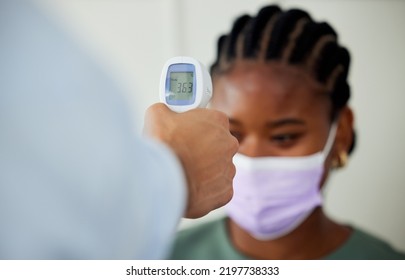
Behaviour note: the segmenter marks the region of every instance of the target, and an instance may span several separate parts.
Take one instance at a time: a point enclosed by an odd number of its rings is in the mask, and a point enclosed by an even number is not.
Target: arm
[[[163,145],[143,140],[136,136],[128,111],[114,84],[65,33],[54,25],[27,1],[0,1],[0,132],[0,219],[2,226],[0,233],[0,259],[147,259],[163,257],[186,205],[185,176],[176,156]]]

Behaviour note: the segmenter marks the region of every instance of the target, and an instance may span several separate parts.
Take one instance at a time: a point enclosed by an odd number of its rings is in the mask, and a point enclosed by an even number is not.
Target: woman
[[[260,10],[256,17],[242,16],[236,20],[230,33],[219,38],[217,58],[211,69],[214,88],[212,107],[226,113],[230,119],[230,131],[241,143],[234,161],[237,171],[234,181],[234,197],[226,207],[227,217],[183,231],[178,235],[171,258],[178,259],[405,259],[405,255],[397,252],[384,242],[358,229],[332,221],[323,211],[321,190],[325,183],[330,170],[343,167],[354,146],[353,114],[347,103],[350,96],[350,89],[347,81],[350,59],[348,51],[338,44],[336,32],[326,23],[317,23],[304,11],[295,9],[282,12],[278,6],[268,6]]]

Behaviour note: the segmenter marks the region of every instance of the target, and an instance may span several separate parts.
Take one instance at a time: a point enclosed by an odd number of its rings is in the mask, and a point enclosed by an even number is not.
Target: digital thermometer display
[[[160,97],[161,101],[168,105],[171,109],[178,112],[182,112],[199,107],[205,107],[211,98],[212,92],[212,82],[207,70],[202,64],[193,58],[185,57],[176,57],[169,60],[165,65],[162,72],[160,90]]]
[[[180,63],[170,65],[167,72],[166,85],[165,92],[166,90],[166,102],[170,105],[188,105],[192,104],[195,100],[196,94],[196,90],[195,86],[196,82],[195,77],[195,66],[191,64]]]
[[[171,100],[178,101],[192,102],[195,98],[193,87],[194,83],[194,72],[170,72],[170,93],[168,96],[168,102],[173,101]]]

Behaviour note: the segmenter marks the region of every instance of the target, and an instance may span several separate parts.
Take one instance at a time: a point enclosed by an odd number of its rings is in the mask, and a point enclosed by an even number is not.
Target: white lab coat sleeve
[[[123,99],[117,94],[118,90],[102,71],[58,28],[30,4],[25,1],[1,0],[0,5],[0,232],[0,259],[156,259],[165,258],[186,204],[186,191],[184,174],[181,165],[174,154],[165,145],[138,137]]]

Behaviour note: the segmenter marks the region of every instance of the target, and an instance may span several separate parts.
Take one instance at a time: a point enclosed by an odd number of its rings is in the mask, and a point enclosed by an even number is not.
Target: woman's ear
[[[346,106],[340,111],[337,120],[337,126],[338,124],[337,130],[334,148],[333,160],[335,167],[342,167],[346,164],[347,157],[351,147],[354,140],[354,117],[353,112],[350,107]]]

